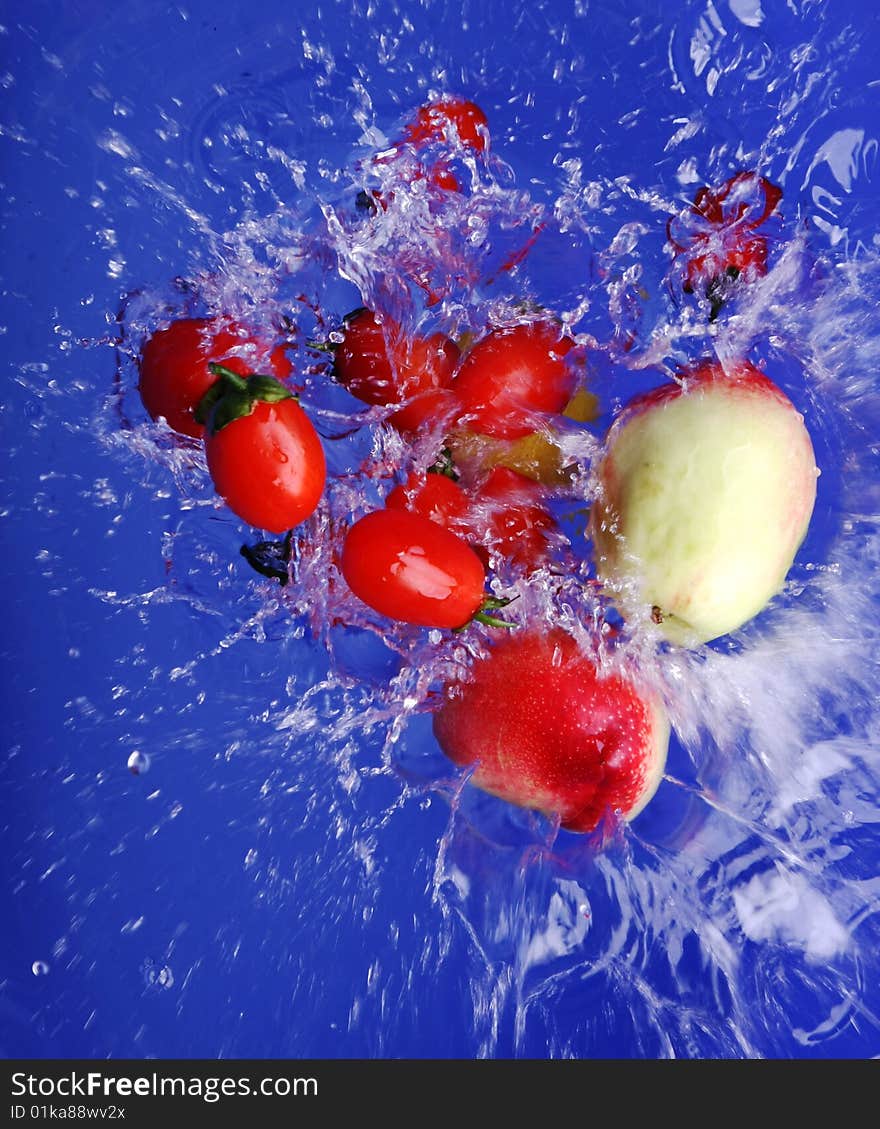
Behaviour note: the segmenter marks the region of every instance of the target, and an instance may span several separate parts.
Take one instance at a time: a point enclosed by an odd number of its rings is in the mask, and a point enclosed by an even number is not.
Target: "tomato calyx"
[[[255,571],[266,578],[278,580],[282,586],[286,586],[290,579],[288,567],[291,559],[293,531],[289,530],[281,540],[263,540],[254,545],[242,545],[240,551],[241,555]]]
[[[355,205],[358,210],[374,214],[378,211],[378,206],[376,198],[377,194],[374,189],[372,194],[365,189],[360,189],[357,194],[355,201]]]
[[[708,320],[711,323],[715,322],[725,304],[729,301],[741,275],[740,269],[731,264],[724,269],[723,273],[716,274],[711,277],[705,287],[705,296],[710,305]],[[689,283],[682,287],[685,293],[693,293],[693,288]]]
[[[459,482],[460,476],[454,464],[452,452],[449,447],[445,446],[440,451],[437,458],[434,463],[427,468],[427,473],[440,475],[449,479],[453,482]]]
[[[208,367],[211,374],[219,378],[205,393],[194,414],[196,421],[206,425],[210,435],[215,435],[231,423],[252,414],[258,402],[277,403],[289,399],[298,399],[282,382],[270,375],[258,374],[243,377],[222,365],[211,362]]]

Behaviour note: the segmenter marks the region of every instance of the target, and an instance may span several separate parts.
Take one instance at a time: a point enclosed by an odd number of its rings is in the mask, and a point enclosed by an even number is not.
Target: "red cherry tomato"
[[[446,687],[446,700],[434,718],[434,732],[444,753],[460,766],[476,766],[470,782],[508,802],[559,817],[564,828],[581,832],[593,831],[608,812],[618,811],[627,820],[637,815],[652,797],[662,779],[670,727],[660,703],[621,674],[601,672],[590,655],[584,653],[573,638],[559,629],[527,631],[502,639],[487,656],[474,662],[468,682]]]
[[[683,261],[683,290],[687,293],[701,293],[711,301],[713,319],[735,287],[763,276],[767,271],[768,245],[766,236],[754,233],[774,212],[782,196],[782,189],[755,173],[741,172],[729,179],[718,189],[700,188],[689,211],[667,223],[667,237],[676,257]]]
[[[319,437],[307,416],[294,398],[288,398],[275,403],[257,402],[250,414],[234,420],[215,433],[208,427],[205,440],[207,462],[216,490],[236,514],[251,525],[276,533],[282,533],[303,521],[315,510],[323,492],[326,475],[325,457]]]
[[[441,473],[414,471],[404,484],[400,484],[391,491],[386,499],[386,508],[416,513],[459,535],[466,535],[471,530],[467,520],[471,502],[467,495],[455,481]]]
[[[711,299],[715,291],[728,289],[730,284],[726,279],[735,282],[742,278],[747,281],[766,275],[768,248],[766,238],[761,235],[740,236],[734,241],[699,236],[694,239],[693,252],[703,249],[702,253],[689,255],[682,289],[686,293],[705,292]]]
[[[171,429],[197,439],[202,437],[205,428],[192,415],[205,393],[217,380],[207,369],[210,362],[220,362],[243,377],[254,372],[265,372],[282,379],[291,376],[292,365],[282,346],[273,346],[264,338],[231,322],[220,319],[195,318],[178,320],[153,334],[144,345],[140,361],[139,391],[144,404],[152,419],[164,417]]]
[[[460,628],[469,622],[480,610],[484,602],[485,571],[480,560],[465,542],[433,521],[417,513],[394,509],[386,509],[368,514],[351,527],[344,542],[341,564],[343,575],[353,593],[366,604],[388,618],[425,627]]]
[[[482,545],[511,563],[529,573],[546,563],[551,552],[547,534],[556,527],[554,520],[542,503],[544,492],[538,483],[505,466],[495,466],[476,493],[471,519],[471,526]]]
[[[402,435],[412,437],[425,428],[443,426],[461,414],[461,408],[457,398],[450,388],[438,388],[417,395],[408,400],[403,407],[388,417],[387,422]]]
[[[419,109],[414,120],[407,124],[404,133],[405,141],[418,147],[433,142],[449,143],[457,136],[461,144],[480,152],[486,149],[488,142],[488,120],[482,110],[473,101],[452,97],[434,102]]]
[[[426,181],[430,189],[436,189],[446,192],[457,192],[461,190],[460,182],[445,160],[439,160],[426,166],[421,162],[414,168],[407,167],[402,176],[402,183],[409,184]],[[387,211],[395,200],[395,191],[391,189],[384,192],[372,188],[369,192],[361,189],[356,199],[358,208],[375,214],[378,210]],[[393,165],[400,155],[395,153],[373,159],[373,164],[377,166]]]
[[[449,192],[461,192],[461,185],[458,179],[447,163],[443,161],[437,161],[426,173],[420,172],[415,175],[419,179],[425,175],[430,186]]]
[[[717,225],[738,225],[752,230],[763,224],[775,210],[783,195],[782,189],[765,178],[749,171],[741,171],[730,178],[718,189],[713,190],[705,186],[700,188],[694,198],[693,210],[702,215],[711,223]],[[759,189],[763,202],[755,213],[750,216],[755,189]]]
[[[469,430],[504,439],[520,438],[535,431],[538,424],[536,415],[562,412],[574,390],[577,376],[564,360],[574,343],[556,322],[544,321],[494,330],[475,345],[466,356],[452,385]]]
[[[448,387],[459,359],[459,351],[455,343],[439,332],[428,337],[415,336],[408,339],[390,318],[380,323],[371,311],[360,309],[345,319],[344,338],[335,350],[334,367],[337,378],[354,396],[366,403],[374,405],[395,405],[436,389]]]
[[[414,169],[408,166],[406,174],[409,181],[427,181],[430,188],[458,192],[461,186],[447,159],[436,155],[427,156],[420,151],[431,145],[443,146],[450,152],[457,138],[459,144],[476,152],[484,152],[488,143],[488,124],[485,114],[472,102],[457,97],[438,101],[419,109],[414,119],[405,125],[402,141],[394,150],[374,158],[374,165],[393,165],[401,155],[401,146],[411,146],[418,154],[418,164]],[[374,191],[372,206],[368,195],[364,201],[367,206],[387,208],[393,198],[393,192],[386,196]]]

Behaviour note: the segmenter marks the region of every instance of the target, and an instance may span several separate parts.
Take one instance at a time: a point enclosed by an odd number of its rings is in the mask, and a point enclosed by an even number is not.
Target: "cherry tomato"
[[[471,528],[483,545],[515,566],[530,573],[545,563],[551,554],[547,533],[554,529],[556,523],[543,504],[544,492],[536,482],[505,466],[494,467],[476,493],[471,518]]]
[[[727,297],[732,283],[742,278],[748,281],[765,275],[767,271],[768,246],[766,238],[762,235],[738,236],[735,241],[722,238],[714,240],[708,237],[695,239],[693,250],[702,252],[688,257],[685,280],[681,287],[685,293],[704,292],[711,300],[715,294],[723,301]]]
[[[457,138],[459,144],[476,152],[484,152],[488,143],[488,123],[485,115],[475,103],[459,98],[449,98],[421,107],[415,116],[404,128],[402,146],[411,145],[418,154],[419,164],[414,168],[406,168],[409,181],[427,181],[431,188],[446,191],[460,191],[459,181],[445,156],[429,157],[420,152],[430,145],[441,145],[450,150]],[[364,205],[375,210],[377,205],[385,211],[393,198],[393,193],[387,196],[373,191],[373,201],[365,194]],[[374,158],[374,165],[387,165],[395,163],[401,155],[401,146],[396,146],[394,150]]]
[[[426,181],[430,189],[436,189],[446,192],[459,192],[461,187],[458,179],[446,161],[438,160],[427,166],[420,162],[415,168],[407,167],[400,180],[408,184]],[[395,199],[395,191],[391,189],[384,192],[374,189],[359,191],[356,200],[358,209],[376,214],[378,210],[387,211]],[[394,164],[399,158],[399,154],[395,152],[390,155],[374,158],[373,164],[378,166]]]
[[[448,387],[459,359],[459,350],[451,340],[439,332],[427,337],[406,337],[397,325],[389,319],[379,322],[372,311],[360,308],[345,319],[343,341],[336,347],[334,365],[337,378],[354,396],[366,403],[374,405],[395,405],[436,389]]]
[[[416,513],[460,535],[465,535],[471,531],[467,519],[470,507],[470,501],[467,495],[457,483],[443,473],[415,471],[409,476],[404,484],[400,484],[391,491],[385,501],[386,508]]]
[[[765,178],[749,172],[741,172],[730,178],[718,189],[700,187],[688,212],[667,224],[667,237],[677,258],[682,259],[684,276],[682,286],[685,293],[700,293],[709,300],[712,306],[711,319],[715,318],[725,302],[742,282],[749,282],[767,273],[768,238],[755,232],[774,212],[782,196],[782,190]]]
[[[476,786],[511,803],[558,817],[566,829],[582,832],[594,831],[606,813],[618,811],[624,819],[633,819],[654,795],[664,771],[670,727],[661,703],[622,674],[603,672],[570,635],[560,630],[530,630],[500,639],[487,656],[474,661],[467,683],[447,685],[444,703],[434,717],[434,732],[444,753],[459,766],[477,766],[469,780]]]
[[[387,420],[388,424],[404,436],[413,436],[423,429],[439,426],[458,416],[461,411],[458,399],[450,388],[438,388],[415,395],[405,403],[403,407],[390,415]]]
[[[326,464],[321,442],[310,420],[294,398],[288,395],[271,403],[260,399],[250,401],[250,411],[217,427],[219,413],[224,409],[222,400],[216,404],[206,430],[205,443],[208,468],[217,491],[233,512],[253,526],[281,534],[306,519],[316,508],[322,494],[326,477]],[[249,386],[261,378],[240,382]]]
[[[484,477],[494,466],[506,466],[535,481],[547,486],[557,486],[570,481],[573,464],[566,459],[558,442],[558,428],[554,425],[512,440],[495,438],[466,430],[456,430],[447,436],[445,441],[455,465],[470,483]],[[598,398],[593,394],[581,388],[572,398],[561,414],[565,417],[579,423],[591,422],[599,416]]]
[[[452,96],[421,107],[412,121],[405,126],[404,137],[405,141],[418,147],[433,142],[442,142],[448,145],[456,136],[462,145],[481,152],[486,149],[488,142],[488,120],[482,110],[472,101]]]
[[[519,438],[537,430],[537,415],[549,413],[561,413],[571,397],[577,376],[565,360],[574,343],[556,322],[542,321],[492,331],[472,348],[463,361],[452,386],[461,404],[463,419],[469,430],[504,439]]]
[[[256,372],[266,372],[283,379],[291,376],[292,366],[283,346],[273,346],[264,338],[234,323],[222,319],[188,318],[179,320],[153,334],[144,345],[141,355],[139,389],[143,403],[153,420],[164,416],[171,429],[197,439],[202,437],[205,428],[194,419],[194,412],[205,393],[216,380],[207,367],[212,362],[221,362],[229,369],[243,376]]]
[[[484,603],[485,572],[479,558],[463,540],[422,515],[404,510],[385,509],[365,515],[350,528],[344,543],[341,564],[343,575],[353,593],[366,604],[388,618],[425,627],[460,628],[477,616]]]
[[[701,214],[711,223],[718,225],[736,224],[749,229],[754,229],[762,225],[775,210],[783,195],[782,189],[765,178],[749,171],[741,171],[730,178],[718,189],[712,190],[705,186],[700,188],[694,198],[693,210]],[[763,202],[754,215],[751,198],[756,188],[760,190]]]
[[[415,174],[417,179],[426,178],[432,187],[449,192],[461,192],[461,184],[447,162],[441,160],[437,162],[425,172],[421,170]]]

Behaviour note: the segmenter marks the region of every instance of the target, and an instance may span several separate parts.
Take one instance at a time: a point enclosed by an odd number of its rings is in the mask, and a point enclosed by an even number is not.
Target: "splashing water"
[[[0,1002],[14,1032],[8,1053],[103,1055],[821,1056],[874,1054],[878,1038],[878,807],[877,468],[880,264],[875,212],[877,88],[865,71],[874,39],[844,6],[683,3],[673,12],[564,3],[478,13],[431,0],[404,17],[393,3],[351,4],[330,29],[315,7],[291,22],[219,21],[195,5],[161,29],[117,11],[97,38],[49,20],[5,28],[12,62],[4,86],[41,92],[9,101],[0,130],[13,161],[6,191],[38,238],[34,251],[7,226],[7,287],[2,298],[13,380],[4,405],[11,486],[4,501],[12,592],[5,671],[12,710],[3,778],[19,801],[6,829],[6,886],[12,917]],[[526,302],[552,308],[581,341],[603,413],[593,428],[569,427],[561,443],[582,474],[558,512],[575,548],[565,570],[518,582],[511,616],[586,631],[599,613],[579,546],[601,431],[624,401],[703,353],[760,361],[805,415],[822,473],[815,517],[781,597],[736,634],[691,652],[660,647],[650,625],[636,625],[626,645],[668,704],[675,733],[664,783],[641,817],[585,838],[476,792],[439,752],[429,726],[432,693],[483,646],[485,635],[420,631],[373,617],[336,582],[340,525],[374,507],[407,470],[433,461],[438,434],[409,446],[334,383],[312,341],[329,339],[351,307],[379,304],[407,328],[472,334]],[[295,538],[288,586],[255,576],[238,553],[254,536],[214,496],[200,447],[147,420],[136,391],[136,353],[148,333],[182,313],[221,313],[282,331],[332,470],[326,501]],[[766,276],[740,292],[711,325],[699,298],[684,296],[665,242],[667,219],[686,211],[699,184],[719,184],[739,168],[754,168],[784,188]],[[491,121],[488,153],[456,152],[454,175],[467,190],[438,198],[407,156],[382,162],[412,110],[444,90],[475,97]],[[357,209],[359,191],[383,204]]]

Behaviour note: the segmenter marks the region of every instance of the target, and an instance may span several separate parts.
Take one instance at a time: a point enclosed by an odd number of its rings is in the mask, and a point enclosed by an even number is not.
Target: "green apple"
[[[742,360],[724,370],[718,362],[705,361],[683,374],[682,383],[670,383],[632,401],[611,426],[597,471],[597,496],[590,519],[597,573],[625,615],[650,614],[668,640],[688,646],[708,641],[738,628],[757,614],[781,588],[808,527],[815,501],[818,473],[812,443],[801,415],[778,386],[751,364]]]

